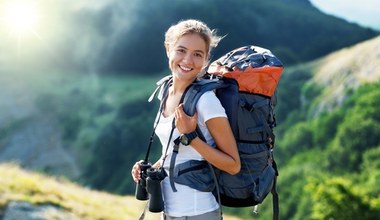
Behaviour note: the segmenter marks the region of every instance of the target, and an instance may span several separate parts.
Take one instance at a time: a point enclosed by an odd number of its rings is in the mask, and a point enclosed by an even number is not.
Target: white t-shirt
[[[200,215],[217,209],[219,205],[215,198],[211,192],[201,192],[184,185],[175,183],[175,186],[178,192],[173,192],[168,176],[162,181],[162,185],[165,208],[165,214],[176,217]],[[210,119],[218,117],[227,117],[223,108],[219,100],[212,91],[210,91],[203,94],[200,98],[196,106],[196,109],[198,113],[198,124],[208,144],[212,146],[216,146],[206,126],[205,122]],[[162,154],[166,154],[165,153],[172,127],[173,115],[166,117],[162,115],[156,129],[156,133],[159,138],[162,145]],[[181,143],[179,147],[179,152],[176,158],[176,165],[190,160],[202,160],[203,158],[195,149],[190,146],[183,146]],[[172,136],[168,151],[168,155],[163,166],[169,176],[169,167],[174,143],[172,142],[180,135],[177,129],[175,129]]]

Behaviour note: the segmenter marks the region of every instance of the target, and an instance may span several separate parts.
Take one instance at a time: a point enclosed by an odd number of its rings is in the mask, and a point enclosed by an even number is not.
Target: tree
[[[350,179],[339,177],[333,177],[331,178],[327,178],[321,181],[319,180],[315,180],[308,184],[307,189],[312,195],[313,204],[312,209],[311,219],[316,220],[336,219],[355,220],[365,220],[376,219],[379,215],[379,209],[373,209],[369,203],[357,188],[360,186],[355,185]]]

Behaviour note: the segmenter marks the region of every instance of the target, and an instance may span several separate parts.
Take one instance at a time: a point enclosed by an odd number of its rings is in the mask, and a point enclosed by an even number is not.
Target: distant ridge
[[[375,37],[375,38],[368,40],[350,47],[348,47],[332,53],[316,61],[312,64],[315,68],[315,72],[311,82],[316,84],[324,88],[323,93],[319,96],[323,97],[315,111],[319,112],[323,110],[330,110],[337,106],[340,106],[346,97],[345,93],[349,90],[356,89],[366,83],[372,83],[378,81],[380,78],[380,37]]]

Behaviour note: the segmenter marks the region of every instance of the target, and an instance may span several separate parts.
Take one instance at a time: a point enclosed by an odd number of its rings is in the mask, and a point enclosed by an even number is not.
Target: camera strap
[[[150,97],[148,101],[151,102],[159,90],[158,99],[159,97],[160,101],[159,110],[157,114],[152,132],[150,138],[147,151],[144,160],[146,162],[148,162],[149,158],[150,151],[154,140],[155,134],[155,132],[161,118],[161,116],[163,112],[165,102],[168,96],[168,89],[171,85],[172,83],[172,79],[170,78],[163,78],[165,79],[159,81],[157,84],[159,85]],[[146,211],[147,210],[149,205],[149,201],[148,201],[145,206],[139,218],[139,220],[143,220],[145,219]],[[174,124],[174,120],[173,118],[171,134],[170,137],[171,137],[175,127]],[[167,153],[167,148],[166,151]]]
[[[164,80],[158,82],[159,85],[150,97],[148,101],[151,102],[159,90],[160,90],[158,95],[160,100],[159,110],[157,114],[154,127],[151,134],[150,138],[146,155],[144,161],[148,163],[150,151],[154,140],[155,135],[155,131],[158,125],[164,108],[164,104],[168,96],[168,89],[172,84],[172,79],[170,78],[164,78]]]

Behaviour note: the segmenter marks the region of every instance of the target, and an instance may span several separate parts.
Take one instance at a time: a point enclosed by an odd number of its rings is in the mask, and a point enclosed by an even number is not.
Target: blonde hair
[[[166,31],[165,36],[165,40],[164,42],[167,47],[170,48],[183,36],[187,34],[197,34],[204,40],[206,44],[207,56],[210,54],[212,49],[215,48],[223,37],[217,36],[215,29],[211,30],[206,24],[198,20],[191,19],[187,20],[183,20],[172,26]]]

